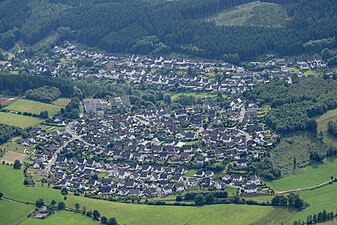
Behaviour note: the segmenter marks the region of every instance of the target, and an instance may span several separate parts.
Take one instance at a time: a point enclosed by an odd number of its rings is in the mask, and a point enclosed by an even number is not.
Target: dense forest
[[[22,134],[20,133],[22,132],[20,128],[10,126],[2,124],[0,124],[0,144],[2,144],[6,142],[11,139],[11,138]]]
[[[59,98],[61,94],[60,90],[56,87],[51,87],[46,86],[35,89],[33,89],[26,91],[25,96],[28,99],[47,103],[51,103]]]
[[[59,41],[66,40],[75,40],[91,46],[98,47],[109,51],[146,54],[163,54],[175,51],[202,57],[221,58],[226,54],[238,54],[241,59],[251,58],[267,52],[273,51],[284,55],[300,53],[304,51],[319,51],[326,47],[336,47],[336,41],[330,41],[337,35],[337,1],[331,0],[265,0],[263,1],[281,4],[287,9],[289,20],[288,24],[285,28],[230,26],[232,27],[217,26],[213,23],[202,19],[220,11],[242,4],[253,2],[253,0],[189,0],[154,2],[149,1],[121,0],[22,0],[16,1],[4,0],[0,2],[0,47],[6,49],[12,48],[16,41],[21,40],[28,44],[33,44],[44,38],[49,34],[56,31],[59,35]]]
[[[248,99],[257,101],[261,105],[267,104],[272,107],[266,118],[266,122],[271,128],[280,133],[291,133],[291,132],[307,130],[315,132],[317,126],[316,122],[312,119],[315,116],[320,115],[329,110],[337,108],[337,80],[312,77],[298,80],[297,82],[290,86],[284,81],[275,80],[268,84],[260,86],[247,94]]]

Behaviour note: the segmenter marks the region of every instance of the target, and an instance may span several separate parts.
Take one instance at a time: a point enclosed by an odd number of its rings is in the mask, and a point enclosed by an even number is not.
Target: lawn
[[[27,218],[27,216],[30,212],[34,211],[35,206],[9,202],[4,200],[0,200],[0,218],[1,216],[0,224],[4,225],[8,225],[19,224],[19,222]]]
[[[328,158],[322,163],[318,163],[305,167],[302,173],[295,175],[290,176],[269,182],[267,184],[278,191],[291,190],[299,188],[307,187],[322,183],[330,180],[330,176],[337,176],[337,158]]]
[[[316,118],[316,121],[318,125],[317,129],[319,134],[321,130],[323,134],[323,140],[325,143],[335,145],[333,146],[337,147],[337,138],[334,137],[327,132],[327,128],[329,120],[330,121],[334,121],[334,123],[337,119],[337,109],[333,109],[335,110],[331,110]]]
[[[44,121],[38,118],[27,116],[20,115],[12,113],[10,113],[0,112],[0,123],[12,126],[20,127],[21,128],[25,128],[34,126],[42,122]]]
[[[80,197],[69,194],[67,200],[65,201],[67,206],[72,207],[78,202],[82,207],[84,206],[89,210],[98,209],[102,215],[109,217],[115,216],[120,224],[125,224],[150,225],[154,224],[172,225],[189,223],[195,225],[213,225],[222,224],[245,225],[257,221],[271,213],[276,214],[284,209],[279,208],[260,206],[238,205],[215,205],[200,207],[159,206],[149,206],[145,205],[117,203]],[[34,202],[41,197],[46,203],[50,203],[54,199],[57,201],[64,201],[60,191],[52,188],[42,187],[24,187],[22,183],[23,179],[23,174],[21,170],[15,170],[8,166],[0,165],[0,190],[8,197],[14,198],[18,200]],[[45,224],[50,224],[47,219]],[[274,225],[279,224],[279,221]]]
[[[58,113],[61,108],[61,106],[54,105],[30,100],[23,99],[19,99],[21,100],[18,100],[6,107],[5,108],[5,109],[17,112],[26,112],[34,114],[39,115],[41,111],[48,111],[49,115],[49,116],[53,116],[57,113]]]
[[[60,98],[53,102],[54,105],[63,107],[67,105],[68,105],[71,100],[72,99],[66,98]]]
[[[29,218],[19,224],[22,225],[60,225],[58,224],[67,225],[79,224],[82,225],[99,225],[100,223],[101,222],[95,221],[83,215],[76,213],[69,212],[63,211],[59,211],[50,216],[45,219],[39,219]]]

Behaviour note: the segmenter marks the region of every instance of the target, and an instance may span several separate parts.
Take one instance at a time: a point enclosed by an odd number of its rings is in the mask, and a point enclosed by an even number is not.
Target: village
[[[284,59],[276,59],[258,62],[250,62],[247,66],[250,68],[244,68],[219,60],[200,60],[186,59],[182,57],[170,58],[145,56],[127,55],[117,55],[97,50],[82,49],[67,41],[63,46],[56,46],[45,54],[38,54],[31,57],[23,50],[8,62],[5,62],[0,65],[0,72],[7,72],[16,73],[20,71],[24,74],[33,74],[57,77],[63,77],[86,78],[91,77],[99,79],[108,79],[115,82],[126,82],[132,85],[158,85],[164,90],[175,88],[179,88],[188,91],[192,91],[221,92],[225,94],[239,94],[252,89],[258,84],[267,82],[271,79],[278,77],[282,79],[288,79],[288,82],[292,82],[290,75],[295,75],[301,77],[323,72],[328,75],[333,75],[324,61],[314,59],[306,60]],[[25,68],[23,72],[21,68]]]
[[[30,168],[37,171],[38,175],[50,178],[49,182],[57,187],[65,187],[75,193],[82,193],[87,196],[103,198],[120,197],[146,198],[167,196],[191,191],[236,189],[237,194],[256,194],[265,190],[261,179],[256,173],[258,165],[277,141],[277,135],[266,126],[263,119],[269,108],[259,108],[256,103],[245,100],[242,93],[252,89],[260,83],[266,83],[275,78],[285,79],[291,85],[294,73],[299,78],[307,76],[308,72],[323,72],[329,75],[329,70],[322,60],[306,61],[298,61],[279,59],[266,62],[250,62],[250,70],[221,61],[203,62],[197,60],[154,58],[142,56],[117,56],[99,51],[83,50],[70,43],[63,46],[56,46],[49,54],[48,58],[40,57],[25,58],[24,51],[9,63],[2,65],[1,70],[13,71],[19,68],[18,60],[32,73],[48,76],[61,77],[106,79],[116,82],[128,83],[133,86],[138,87],[153,85],[160,87],[160,90],[168,91],[172,88],[181,90],[181,94],[188,92],[215,93],[211,95],[204,95],[195,102],[177,108],[167,105],[132,108],[129,96],[120,96],[107,99],[92,98],[82,100],[83,110],[79,119],[66,122],[62,116],[58,116],[48,123],[61,127],[58,131],[46,132],[39,128],[32,128],[27,138],[16,141],[23,146],[35,146],[35,150],[30,152]],[[222,92],[229,104],[225,105],[217,101],[222,98]],[[27,178],[27,184],[33,183],[31,179]]]

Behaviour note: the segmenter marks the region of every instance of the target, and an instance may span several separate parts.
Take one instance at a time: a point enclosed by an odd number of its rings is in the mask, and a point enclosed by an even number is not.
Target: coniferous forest
[[[281,4],[287,11],[288,20],[286,27],[236,26],[217,26],[205,18],[223,10],[254,1],[252,0],[197,0],[163,1],[145,0],[139,1],[127,0],[18,0],[14,2],[9,0],[2,0],[0,4],[0,48],[9,49],[18,41],[22,41],[28,45],[32,45],[53,33],[57,32],[59,41],[66,40],[75,40],[90,46],[114,52],[149,54],[164,54],[172,52],[178,52],[196,56],[221,59],[230,54],[238,54],[241,59],[248,59],[266,53],[273,52],[282,55],[290,55],[304,52],[319,51],[326,47],[336,47],[337,21],[337,2],[333,0],[265,0],[263,1]]]

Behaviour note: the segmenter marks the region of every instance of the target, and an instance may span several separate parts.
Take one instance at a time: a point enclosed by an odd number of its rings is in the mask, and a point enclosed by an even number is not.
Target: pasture
[[[292,225],[294,220],[299,220],[297,219],[306,220],[307,216],[311,214],[319,214],[317,213],[324,210],[324,209],[329,212],[331,211],[335,213],[336,213],[337,191],[337,184],[335,183],[331,185],[330,185],[314,190],[301,192],[300,195],[305,201],[310,203],[309,207],[295,214],[294,217],[286,224]],[[337,223],[333,223],[331,224],[335,224]]]
[[[72,100],[68,98],[60,98],[53,102],[54,105],[64,107],[69,104],[69,102]]]
[[[21,100],[18,100],[6,107],[4,108],[11,111],[20,112],[26,112],[34,114],[39,115],[41,111],[48,111],[49,115],[49,116],[53,116],[57,113],[58,113],[61,108],[61,106],[49,104],[44,103],[30,100],[23,99],[19,99]]]
[[[34,126],[42,122],[44,121],[38,118],[27,116],[19,115],[14,113],[10,113],[0,112],[0,123],[12,126],[20,127],[21,128],[25,128]]]
[[[10,202],[9,202],[5,200],[0,200],[0,215],[1,219],[0,220],[0,224],[4,225],[8,225],[17,224],[27,218],[27,215],[33,211],[35,207],[32,205],[28,205]]]
[[[323,163],[319,163],[313,164],[304,168],[302,172],[298,174],[282,178],[268,183],[269,186],[278,191],[292,190],[294,189],[307,187],[312,186],[323,183],[330,180],[331,176],[337,177],[337,158],[326,158]]]
[[[101,224],[101,223],[85,216],[80,214],[71,212],[63,211],[56,211],[56,212],[45,219],[41,220],[43,219],[28,218],[19,225],[60,225],[58,224],[67,225],[79,224],[84,225],[97,225]]]
[[[75,203],[79,203],[81,207],[85,206],[89,210],[97,209],[103,215],[107,217],[116,217],[120,224],[129,224],[146,225],[157,224],[172,225],[189,223],[196,225],[212,225],[221,224],[246,225],[257,221],[271,213],[276,215],[284,209],[278,208],[262,206],[240,205],[215,205],[200,207],[159,206],[151,206],[145,205],[117,203],[91,199],[80,196],[75,196],[69,193],[68,198],[65,202],[68,207],[74,207]],[[50,203],[54,198],[57,202],[64,201],[60,191],[52,188],[44,187],[23,187],[23,174],[21,170],[15,170],[8,166],[0,165],[0,190],[8,197],[14,198],[18,200],[33,202],[40,198],[44,199],[45,203]],[[50,224],[47,219],[45,224]],[[279,221],[274,225],[279,224]]]

